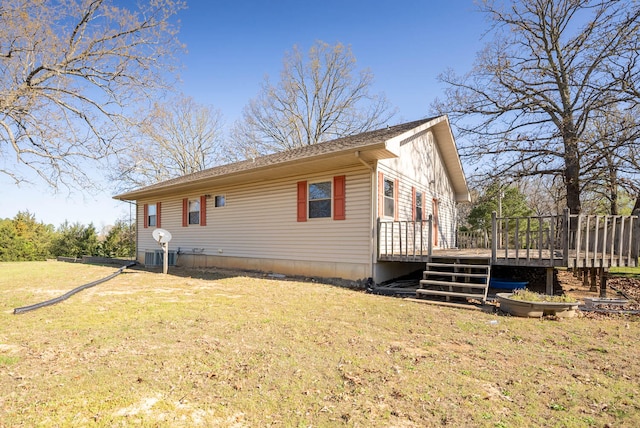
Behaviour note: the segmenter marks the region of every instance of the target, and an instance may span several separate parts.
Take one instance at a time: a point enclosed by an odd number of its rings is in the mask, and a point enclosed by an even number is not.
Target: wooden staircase
[[[423,274],[423,278],[420,282],[420,287],[415,291],[418,298],[437,301],[467,303],[472,299],[485,304],[490,281],[490,258],[448,258],[434,258],[426,264],[426,269]]]

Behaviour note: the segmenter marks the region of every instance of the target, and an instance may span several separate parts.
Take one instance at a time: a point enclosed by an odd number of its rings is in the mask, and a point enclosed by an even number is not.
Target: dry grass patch
[[[129,270],[112,280],[84,291],[61,304],[20,315],[11,314],[12,309],[52,297],[53,291],[64,291],[112,273],[115,268],[50,262],[0,264],[0,427],[8,426],[257,426],[489,426],[640,426],[637,350],[640,344],[640,326],[635,318],[583,319],[556,321],[523,319],[427,305],[314,283],[265,278],[227,272],[174,270],[166,276],[141,270]]]

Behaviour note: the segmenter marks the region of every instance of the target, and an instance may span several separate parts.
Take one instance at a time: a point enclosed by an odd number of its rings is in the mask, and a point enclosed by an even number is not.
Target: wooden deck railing
[[[423,260],[432,254],[432,216],[430,215],[427,220],[419,221],[384,221],[378,220],[378,258],[393,259],[408,261],[414,260],[419,261]]]
[[[570,215],[570,222],[572,226],[568,238],[568,255],[570,267],[599,267],[622,266],[638,266],[640,231],[640,223],[637,216],[624,216]]]
[[[568,209],[562,215],[521,217],[499,217],[493,212],[491,232],[486,241],[478,234],[458,233],[458,246],[461,250],[490,248],[490,256],[494,264],[541,266],[551,267],[556,266],[596,268],[618,266],[637,266],[640,253],[640,223],[638,216],[584,215],[571,215]],[[378,259],[385,260],[422,261],[433,255],[432,217],[424,221],[378,221]]]
[[[485,249],[490,248],[490,241],[489,236],[485,230],[463,231],[458,230],[456,240],[457,244],[457,248],[464,249]]]
[[[585,267],[637,266],[640,240],[640,223],[637,216],[587,215],[571,215],[567,208],[562,215],[523,217],[518,218],[508,217],[499,218],[494,212],[492,218],[492,261],[497,262],[501,259],[521,261],[525,264],[540,264],[552,266]]]
[[[563,249],[565,244],[563,237],[566,230],[565,217],[561,215],[551,216],[507,217],[500,217],[494,212],[492,216],[491,241],[491,256],[494,264],[500,260],[507,261],[512,264],[556,266],[565,264]]]

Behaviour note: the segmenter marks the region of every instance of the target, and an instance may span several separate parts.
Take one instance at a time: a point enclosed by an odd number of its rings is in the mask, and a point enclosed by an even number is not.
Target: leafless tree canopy
[[[219,162],[219,149],[222,137],[222,114],[211,107],[196,103],[192,98],[182,95],[165,103],[156,103],[149,115],[137,127],[136,149],[120,154],[116,177],[112,177],[123,191],[199,171],[213,166]]]
[[[585,133],[586,150],[582,154],[582,190],[593,196],[600,201],[607,201],[610,214],[619,214],[620,206],[620,199],[619,192],[634,195],[640,195],[640,151],[639,147],[640,137],[640,111],[636,108],[630,108],[624,112],[614,108],[602,114],[594,117]]]
[[[113,154],[125,139],[119,137],[130,108],[142,98],[162,87],[171,70],[173,54],[181,47],[175,38],[176,28],[171,22],[172,16],[184,6],[178,0],[151,0],[140,2],[141,6],[135,10],[117,6],[113,0],[3,0],[0,6],[0,171],[18,182],[29,179],[34,173],[55,189],[60,185],[84,187],[89,184],[88,169],[95,166],[92,162]]]
[[[475,172],[481,175],[497,175],[519,177],[537,175],[561,176],[566,189],[567,205],[573,213],[581,210],[580,194],[584,188],[581,175],[584,171],[583,154],[591,149],[585,136],[595,118],[614,108],[632,108],[640,100],[636,85],[640,76],[638,60],[638,44],[640,25],[640,3],[632,0],[524,0],[511,2],[486,0],[480,8],[492,21],[492,39],[478,56],[474,67],[467,75],[459,76],[448,70],[440,78],[448,87],[445,99],[434,103],[434,110],[448,113],[461,136],[462,154],[470,160],[480,161]],[[480,165],[497,165],[500,169],[489,172]],[[493,156],[499,160],[488,161]]]
[[[309,145],[339,137],[359,133],[385,125],[394,113],[383,95],[370,93],[374,75],[368,70],[357,71],[355,58],[349,48],[339,43],[333,46],[318,41],[309,51],[306,57],[297,46],[285,56],[280,80],[275,86],[266,78],[260,94],[247,105],[243,113],[243,119],[235,124],[232,134],[232,146],[229,150],[239,158],[249,158],[268,153]]]

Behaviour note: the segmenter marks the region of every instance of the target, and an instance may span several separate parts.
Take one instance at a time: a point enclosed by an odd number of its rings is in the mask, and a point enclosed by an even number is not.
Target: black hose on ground
[[[107,281],[119,275],[125,269],[129,267],[133,266],[138,263],[134,261],[120,268],[114,273],[104,278],[85,284],[74,289],[66,293],[61,296],[42,302],[31,305],[18,308],[14,308],[13,314],[19,314],[55,304],[63,301],[67,299],[73,295],[83,290],[94,286]]]

